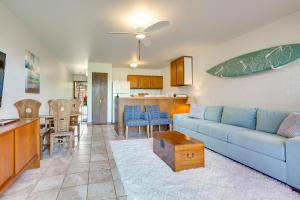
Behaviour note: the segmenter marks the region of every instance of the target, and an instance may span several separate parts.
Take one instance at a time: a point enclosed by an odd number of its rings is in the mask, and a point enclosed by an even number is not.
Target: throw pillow
[[[298,136],[300,136],[300,113],[298,113],[294,112],[294,113],[289,114],[283,121],[280,126],[279,130],[278,130],[277,134],[284,137],[290,138]]]
[[[206,110],[206,106],[204,105],[191,104],[190,108],[190,112],[189,117],[194,118],[200,119],[204,119],[204,115]]]

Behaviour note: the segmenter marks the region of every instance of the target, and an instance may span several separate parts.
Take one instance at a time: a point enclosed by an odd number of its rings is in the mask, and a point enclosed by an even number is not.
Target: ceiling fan
[[[148,27],[136,27],[134,32],[107,32],[107,34],[118,35],[135,35],[135,36],[139,41],[139,43],[142,42],[145,47],[147,47],[151,46],[151,41],[149,37],[149,34],[153,32],[157,31],[166,27],[170,25],[170,22],[168,21],[160,21],[153,24]]]

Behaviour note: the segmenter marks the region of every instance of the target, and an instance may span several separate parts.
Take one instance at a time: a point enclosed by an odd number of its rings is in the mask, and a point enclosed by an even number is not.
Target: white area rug
[[[255,171],[211,151],[205,149],[205,168],[193,169],[175,173],[158,157],[152,151],[152,139],[137,139],[135,140],[111,141],[111,145],[114,157],[129,200],[209,200],[300,200],[300,195],[292,191],[290,187],[260,173]]]

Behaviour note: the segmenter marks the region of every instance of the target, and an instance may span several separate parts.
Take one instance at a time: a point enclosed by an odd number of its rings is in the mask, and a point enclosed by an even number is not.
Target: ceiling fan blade
[[[142,39],[142,42],[145,47],[147,47],[151,46],[151,39],[147,36],[146,38]]]
[[[170,22],[168,21],[160,21],[156,23],[151,25],[151,26],[148,27],[143,31],[147,32],[151,32],[156,31],[160,29],[164,28],[170,25]]]
[[[124,35],[131,34],[133,33],[127,32],[107,32],[107,34],[121,35]]]

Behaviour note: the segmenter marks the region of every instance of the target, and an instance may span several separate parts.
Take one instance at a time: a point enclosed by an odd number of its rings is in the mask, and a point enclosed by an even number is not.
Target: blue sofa
[[[272,111],[261,109],[250,109],[224,106],[208,106],[205,113],[204,120],[189,117],[189,114],[175,114],[173,118],[174,122],[174,130],[184,133],[205,143],[205,147],[259,171],[274,178],[286,183],[295,189],[300,190],[300,137],[293,138],[289,139],[276,134],[281,123],[290,112]]]

